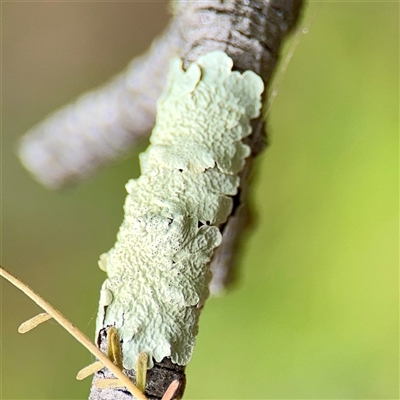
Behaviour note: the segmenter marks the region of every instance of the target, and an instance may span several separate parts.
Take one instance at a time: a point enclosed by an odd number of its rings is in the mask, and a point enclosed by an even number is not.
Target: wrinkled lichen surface
[[[186,365],[191,357],[198,328],[199,312],[209,294],[208,286],[211,276],[209,265],[214,250],[221,242],[220,225],[226,221],[232,210],[232,196],[236,194],[239,186],[238,174],[244,166],[245,159],[250,153],[250,148],[241,141],[251,133],[250,119],[259,117],[263,80],[253,72],[231,72],[233,62],[224,52],[216,51],[202,56],[184,72],[179,58],[172,61],[166,88],[158,103],[156,124],[151,137],[151,145],[140,157],[142,175],[138,179],[129,181],[126,186],[128,194],[124,206],[125,216],[113,248],[100,257],[99,265],[108,275],[102,287],[96,330],[97,334],[104,327],[112,325],[118,329],[122,341],[123,361],[125,369],[134,369],[138,353],[145,351],[158,362],[168,356],[175,364]]]

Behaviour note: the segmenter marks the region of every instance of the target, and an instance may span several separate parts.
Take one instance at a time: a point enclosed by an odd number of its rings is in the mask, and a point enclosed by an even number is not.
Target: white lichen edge
[[[218,227],[226,221],[232,209],[232,196],[238,192],[239,174],[251,149],[241,141],[251,133],[250,119],[258,117],[261,109],[261,96],[264,86],[261,78],[253,72],[231,72],[233,62],[224,52],[216,51],[202,56],[184,72],[179,58],[172,60],[165,91],[158,101],[157,121],[150,140],[151,144],[140,157],[142,175],[137,179],[129,181],[126,186],[128,194],[124,206],[125,216],[113,248],[100,257],[99,266],[108,276],[102,287],[96,329],[96,336],[103,327],[116,326],[122,342],[124,368],[133,369],[139,352],[146,351],[149,355],[152,368],[152,357],[158,362],[168,356],[175,364],[186,365],[191,357],[198,328],[199,312],[209,294],[208,286],[211,276],[209,265],[214,249],[221,243],[221,234]]]

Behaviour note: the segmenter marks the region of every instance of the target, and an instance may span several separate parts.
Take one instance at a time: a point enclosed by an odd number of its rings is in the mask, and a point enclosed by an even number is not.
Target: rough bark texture
[[[256,0],[251,1],[240,0],[222,1],[210,0],[198,2],[175,2],[175,19],[171,25],[177,27],[176,33],[180,39],[174,39],[174,43],[181,43],[180,55],[186,66],[203,54],[216,49],[226,52],[234,61],[236,70],[252,70],[262,77],[267,88],[276,63],[282,39],[293,27],[298,19],[302,2],[301,0],[272,0],[268,1]],[[249,218],[242,200],[246,198],[252,160],[250,159],[242,173],[242,184],[240,192],[235,198],[235,207],[227,223],[219,228],[223,233],[223,242],[216,252],[211,267],[214,273],[214,279],[211,285],[215,293],[222,290],[232,271],[233,256],[237,251],[238,241]],[[152,399],[161,399],[163,393],[172,381],[178,378],[180,385],[174,398],[180,398],[183,394],[186,380],[183,366],[174,365],[169,359],[165,359],[148,372],[148,379],[145,395]],[[89,400],[102,400],[106,399],[125,400],[133,398],[125,389],[98,389],[93,385]],[[247,141],[251,145],[254,157],[264,146],[264,124],[261,118],[253,122],[253,132]],[[96,374],[94,380],[112,376],[103,370]],[[106,334],[101,339],[100,347],[105,351]],[[130,370],[125,373],[134,379],[134,371]]]
[[[155,362],[153,368],[147,371],[147,377],[146,390],[145,394],[147,398],[152,400],[161,399],[170,384],[173,380],[177,380],[181,383],[175,393],[175,399],[180,399],[183,395],[186,383],[185,367],[173,364],[167,357],[159,363]],[[120,388],[100,389],[95,386],[95,382],[99,379],[111,379],[116,377],[107,369],[105,368],[95,374],[92,385],[89,400],[131,400],[134,398],[126,388]],[[107,353],[107,333],[108,329],[104,329],[101,333],[99,347],[105,353]],[[136,381],[136,375],[134,370],[125,370],[126,375],[134,382]]]
[[[144,55],[132,61],[126,70],[105,85],[80,97],[73,103],[57,111],[29,131],[22,137],[19,148],[19,155],[23,164],[43,185],[54,189],[73,184],[92,175],[99,167],[122,156],[142,137],[147,136],[154,124],[156,101],[163,88],[170,58],[179,55],[184,59],[186,66],[200,55],[215,49],[225,50],[233,59],[238,70],[250,69],[262,76],[265,82],[269,80],[277,59],[277,53],[282,39],[292,28],[297,20],[302,0],[244,1],[240,0],[188,2],[182,0],[174,2],[175,16],[166,30]]]
[[[103,86],[78,98],[75,102],[57,111],[26,133],[21,139],[18,151],[21,161],[40,183],[52,189],[56,189],[73,184],[90,176],[102,166],[122,156],[142,138],[147,136],[155,123],[156,102],[164,86],[170,58],[177,56],[182,44],[178,28],[179,20],[173,19],[160,39],[155,40],[148,52],[132,61],[126,70]]]

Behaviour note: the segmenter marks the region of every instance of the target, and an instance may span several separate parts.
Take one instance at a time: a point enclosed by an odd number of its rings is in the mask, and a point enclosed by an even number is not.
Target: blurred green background
[[[399,2],[310,2],[305,11],[305,20],[313,19],[308,34],[303,36],[283,81],[269,118],[270,146],[258,159],[252,202],[258,218],[241,259],[240,281],[224,298],[209,299],[200,322],[200,333],[192,362],[189,366],[186,399],[399,399],[398,247],[399,20]],[[34,181],[19,164],[14,151],[19,136],[53,110],[120,71],[133,56],[142,52],[167,23],[166,2],[2,2],[2,112],[3,145],[2,184],[2,264],[38,291],[92,338],[99,291],[104,276],[97,266],[98,255],[112,247],[122,214],[126,180],[138,176],[137,152],[78,187],[59,193],[49,192]],[[8,283],[2,282],[1,399],[86,399],[91,381],[76,382],[76,371],[93,360],[90,354],[54,322],[45,324],[23,337],[16,332],[19,324],[39,311],[38,307]]]

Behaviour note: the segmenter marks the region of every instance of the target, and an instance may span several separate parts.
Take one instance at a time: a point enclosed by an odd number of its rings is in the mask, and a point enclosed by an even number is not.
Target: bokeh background
[[[284,78],[269,118],[270,146],[257,162],[252,201],[258,219],[242,255],[240,278],[235,288],[223,298],[209,299],[200,322],[200,333],[192,362],[189,366],[186,399],[399,399],[398,247],[399,24],[399,2],[308,2],[304,20],[309,22],[309,34],[303,36]],[[105,275],[97,267],[98,255],[112,247],[122,214],[126,180],[139,175],[137,154],[146,147],[146,142],[121,162],[106,169],[79,187],[58,193],[48,191],[35,182],[20,165],[14,151],[19,136],[48,114],[84,91],[99,85],[126,66],[130,59],[143,51],[168,22],[166,2],[2,2],[2,140],[2,264],[38,291],[92,338],[99,289]],[[41,310],[9,284],[1,281],[1,399],[87,399],[90,381],[76,382],[76,371],[93,360],[90,354],[55,323],[46,323],[25,336],[17,334],[17,325]]]

